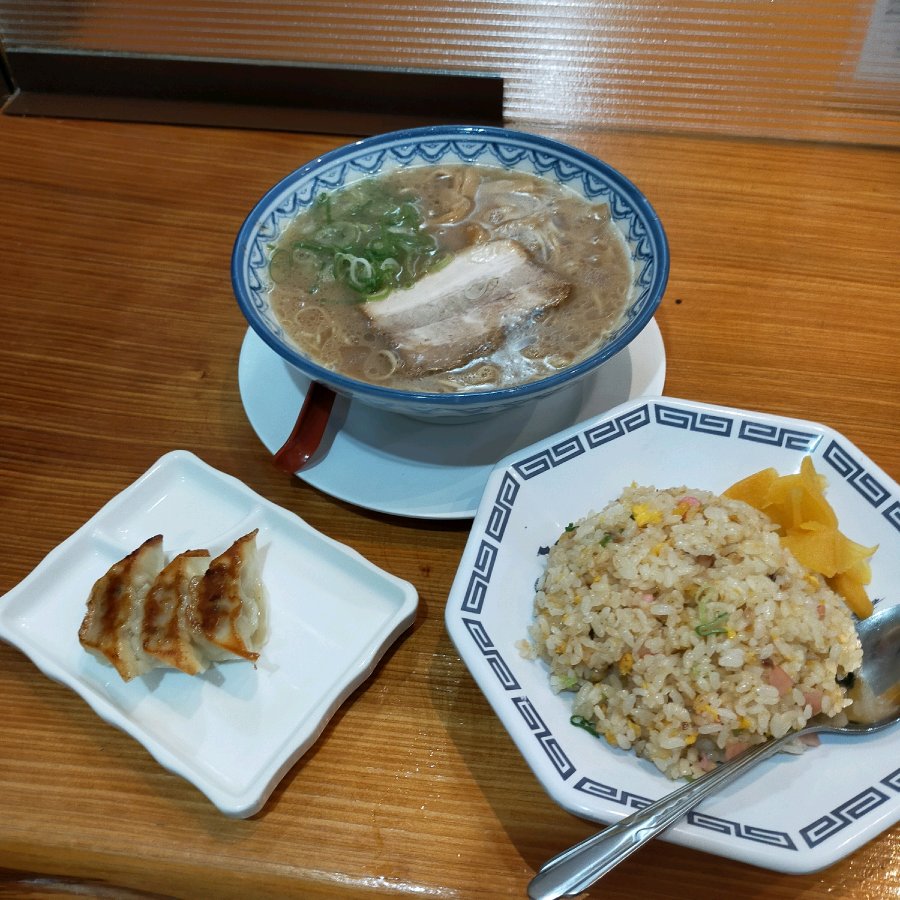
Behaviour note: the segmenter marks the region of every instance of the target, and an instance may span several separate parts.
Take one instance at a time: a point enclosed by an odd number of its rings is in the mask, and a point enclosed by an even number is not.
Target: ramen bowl
[[[496,412],[546,396],[586,377],[628,346],[651,319],[662,298],[668,277],[669,259],[667,240],[658,216],[638,188],[611,166],[579,149],[542,136],[497,128],[459,125],[426,127],[376,135],[333,150],[298,168],[267,191],[249,213],[235,240],[231,269],[233,289],[240,308],[250,326],[271,349],[312,382],[357,401],[382,410],[423,419],[453,421]],[[396,387],[343,374],[311,358],[287,334],[274,309],[270,261],[274,247],[287,228],[322,197],[361,181],[411,168],[437,165],[484,167],[537,177],[574,192],[589,203],[608,206],[609,218],[623,240],[630,266],[624,308],[600,344],[583,358],[539,378],[508,386],[440,391]]]

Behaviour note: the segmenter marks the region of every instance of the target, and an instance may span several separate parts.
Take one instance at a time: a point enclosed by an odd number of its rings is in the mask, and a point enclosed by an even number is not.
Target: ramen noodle
[[[352,378],[398,389],[433,392],[497,389],[531,381],[567,368],[598,349],[621,320],[635,280],[630,249],[605,203],[591,203],[569,188],[533,175],[489,167],[450,165],[405,168],[317,196],[313,204],[288,225],[270,249],[271,301],[273,310],[290,340],[315,363]]]

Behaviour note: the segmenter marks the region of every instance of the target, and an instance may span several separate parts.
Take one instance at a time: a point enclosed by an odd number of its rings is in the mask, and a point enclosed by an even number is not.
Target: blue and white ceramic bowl
[[[393,412],[424,418],[457,419],[501,410],[548,394],[583,378],[625,348],[649,322],[662,298],[668,276],[669,258],[667,241],[659,218],[642,193],[625,177],[605,163],[574,147],[540,136],[497,128],[459,125],[426,127],[378,135],[338,148],[307,163],[273,186],[250,212],[238,234],[232,256],[232,286],[244,316],[264,342],[305,376],[357,401]],[[355,181],[406,166],[434,165],[439,163],[488,165],[536,174],[563,184],[595,202],[608,201],[612,216],[631,247],[635,276],[631,300],[620,325],[593,355],[551,376],[515,387],[462,393],[420,393],[379,386],[349,378],[314,363],[287,339],[270,306],[267,247],[277,239],[287,225],[323,191],[332,191]]]

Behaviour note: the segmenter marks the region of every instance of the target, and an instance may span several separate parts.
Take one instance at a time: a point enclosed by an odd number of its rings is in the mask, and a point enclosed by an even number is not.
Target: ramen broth
[[[618,324],[630,295],[633,273],[630,251],[606,204],[592,204],[568,188],[536,176],[489,167],[452,165],[405,168],[321,196],[287,227],[271,250],[271,307],[287,335],[303,353],[322,366],[359,380],[390,387],[423,392],[446,392],[502,388],[538,379],[572,365],[595,351]],[[566,282],[566,292],[525,315],[502,317],[502,338],[471,349],[461,364],[448,370],[421,371],[398,346],[398,336],[373,325],[375,305],[391,296],[393,303],[426,287],[439,307],[442,277],[478,244],[513,248],[555,283]],[[476,308],[485,292],[503,290],[500,277],[460,288]]]

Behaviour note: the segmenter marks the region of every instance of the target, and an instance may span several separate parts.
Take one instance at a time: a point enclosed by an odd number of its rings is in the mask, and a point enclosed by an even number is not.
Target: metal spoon
[[[678,820],[706,797],[733,781],[759,762],[775,754],[782,746],[800,736],[818,733],[833,733],[847,735],[867,735],[896,724],[900,719],[900,605],[895,605],[869,617],[857,626],[863,649],[863,662],[848,693],[855,702],[847,710],[848,724],[839,727],[820,715],[804,728],[777,739],[754,746],[703,776],[554,857],[543,866],[529,884],[528,895],[531,900],[552,900],[581,893],[648,841]]]

